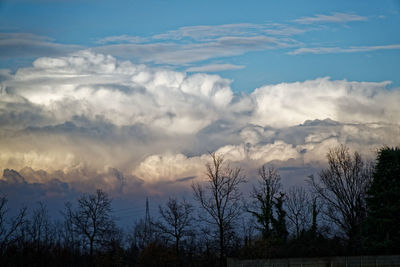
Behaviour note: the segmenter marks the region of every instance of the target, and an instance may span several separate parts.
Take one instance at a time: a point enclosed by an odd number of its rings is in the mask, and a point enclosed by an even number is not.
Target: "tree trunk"
[[[224,267],[225,266],[224,257],[224,233],[223,229],[224,230],[222,225],[221,224],[219,228],[220,242],[220,253],[219,257],[220,263],[220,267]]]

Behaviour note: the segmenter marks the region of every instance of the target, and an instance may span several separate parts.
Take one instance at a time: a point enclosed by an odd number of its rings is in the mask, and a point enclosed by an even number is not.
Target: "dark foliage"
[[[393,254],[400,253],[400,164],[400,148],[393,148],[383,147],[378,153],[377,162],[373,178],[372,184],[368,192],[367,200],[368,216],[364,230],[365,240],[365,245],[370,253],[387,254]]]

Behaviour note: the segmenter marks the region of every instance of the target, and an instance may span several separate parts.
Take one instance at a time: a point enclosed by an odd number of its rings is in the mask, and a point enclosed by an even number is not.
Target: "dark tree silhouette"
[[[175,198],[169,198],[169,199],[165,207],[159,205],[160,220],[159,220],[153,224],[159,232],[163,235],[173,239],[175,250],[176,255],[179,255],[181,241],[186,237],[190,237],[193,230],[191,229],[192,223],[192,213],[193,209],[192,205],[184,200],[180,202]]]
[[[75,210],[71,210],[71,206],[67,206],[67,213],[69,216],[74,227],[74,231],[82,237],[89,247],[89,253],[92,259],[95,246],[103,246],[109,241],[107,237],[115,228],[114,222],[111,216],[111,200],[106,193],[99,189],[95,194],[83,194],[78,200],[78,205]]]
[[[79,235],[76,230],[75,232],[73,220],[72,207],[71,203],[66,203],[65,208],[65,212],[62,212],[63,217],[64,215],[64,219],[62,222],[58,223],[58,234],[60,235],[60,239],[62,242],[64,248],[74,253],[76,251],[77,251],[80,245],[79,239]]]
[[[54,228],[51,222],[51,220],[46,207],[42,202],[38,202],[39,208],[34,209],[31,217],[26,226],[28,235],[29,235],[30,241],[33,246],[36,253],[40,253],[48,248],[45,247],[50,245],[54,242],[55,236]]]
[[[311,198],[309,193],[303,187],[295,186],[289,188],[285,196],[285,201],[287,212],[287,217],[292,226],[295,238],[299,238],[301,233],[307,230],[311,227],[312,223],[312,216],[309,215],[313,213],[313,202]]]
[[[20,237],[21,236],[17,234],[25,222],[26,218],[26,211],[27,211],[26,207],[21,208],[16,216],[12,218],[8,219],[7,216],[8,212],[7,205],[8,200],[5,196],[1,196],[0,199],[0,256],[3,256],[9,246],[15,244]]]
[[[201,219],[207,223],[216,226],[218,230],[219,252],[220,266],[224,266],[224,259],[226,252],[228,237],[231,233],[232,226],[241,213],[242,208],[240,204],[241,194],[239,190],[240,184],[245,182],[245,178],[242,174],[242,170],[239,168],[231,168],[225,164],[223,156],[211,153],[212,162],[207,164],[206,165],[206,173],[208,180],[208,185],[204,187],[198,183],[192,185],[194,193],[195,199],[199,202],[201,207],[207,216],[201,215]]]
[[[366,226],[366,244],[370,251],[374,253],[400,253],[400,234],[399,230],[400,224],[400,148],[395,148],[383,147],[378,153],[376,168],[373,176],[373,180],[370,188],[368,192],[367,202],[368,212],[368,217]]]
[[[263,239],[267,239],[272,236],[274,214],[273,214],[275,198],[279,196],[279,191],[281,186],[280,181],[280,177],[276,169],[271,167],[267,169],[264,164],[258,171],[259,175],[259,183],[258,187],[253,187],[252,201],[246,209],[252,215],[256,218],[257,222],[257,227],[261,232]]]
[[[275,201],[274,205],[276,210],[276,220],[274,217],[272,223],[275,236],[275,238],[281,242],[286,242],[288,234],[286,223],[286,212],[283,207],[284,201],[284,194],[282,193],[281,192],[279,196],[275,198]]]
[[[366,163],[358,152],[354,152],[353,156],[350,155],[349,150],[346,146],[340,146],[329,150],[327,156],[329,167],[321,171],[319,175],[320,181],[316,181],[312,175],[309,181],[315,193],[325,204],[324,213],[345,235],[349,243],[349,247],[355,253],[361,246],[360,242],[361,226],[366,216],[366,208],[365,197],[371,181],[372,175],[372,165]]]

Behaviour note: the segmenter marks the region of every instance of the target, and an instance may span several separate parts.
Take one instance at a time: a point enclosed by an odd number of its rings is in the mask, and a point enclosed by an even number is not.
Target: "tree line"
[[[207,179],[206,183],[192,183],[193,201],[172,197],[163,205],[159,206],[158,215],[153,218],[147,213],[145,218],[137,220],[129,231],[120,229],[117,225],[112,209],[112,200],[107,193],[99,189],[94,194],[83,194],[73,203],[66,203],[62,212],[63,220],[52,220],[45,205],[41,202],[29,215],[27,208],[23,207],[13,216],[9,215],[6,196],[0,197],[0,266],[211,266],[225,266],[227,256],[250,259],[261,258],[375,254],[400,254],[400,149],[387,147],[379,149],[375,162],[366,161],[358,152],[351,153],[344,145],[330,149],[327,155],[328,165],[315,177],[311,174],[307,179],[307,186],[296,186],[284,189],[277,169],[266,165],[259,167],[257,182],[249,195],[244,196],[239,187],[247,181],[242,169],[231,167],[221,154],[210,153],[211,161],[205,166]]]

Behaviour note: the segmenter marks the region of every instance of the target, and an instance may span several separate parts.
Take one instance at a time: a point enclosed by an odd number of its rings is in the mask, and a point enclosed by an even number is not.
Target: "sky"
[[[217,152],[224,156],[229,164],[242,167],[250,183],[255,180],[257,168],[266,163],[279,169],[284,186],[304,184],[304,178],[326,166],[325,155],[330,148],[343,144],[371,159],[382,145],[394,146],[400,144],[400,1],[206,1],[44,0],[1,0],[0,8],[0,193],[7,195],[15,206],[43,201],[55,208],[83,193],[102,188],[112,196],[122,219],[143,211],[146,195],[159,204],[169,196],[191,197],[190,186],[195,181],[204,181],[205,164],[210,160],[209,152]]]

